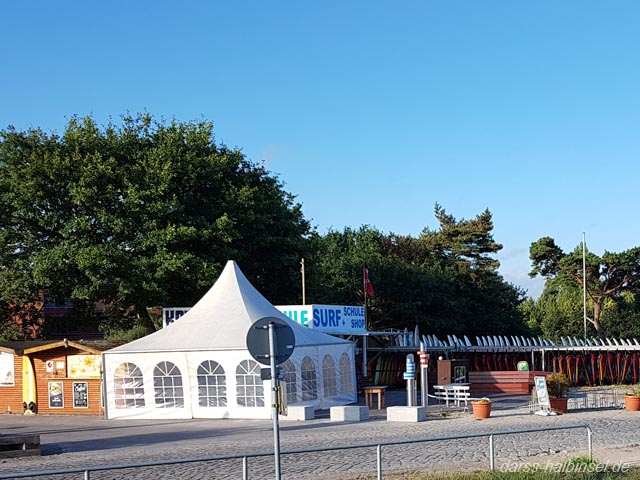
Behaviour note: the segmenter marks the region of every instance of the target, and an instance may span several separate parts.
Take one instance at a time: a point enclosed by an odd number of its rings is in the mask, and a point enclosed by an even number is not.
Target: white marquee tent
[[[276,309],[252,286],[233,261],[229,261],[213,287],[182,317],[164,329],[104,353],[103,358],[107,418],[272,418],[270,382],[260,380],[260,369],[265,367],[254,360],[247,350],[246,335],[253,322],[264,317],[277,317],[288,323],[295,333],[295,350],[283,365],[288,404],[313,405],[315,409],[326,409],[332,406],[352,403],[357,400],[353,343],[296,324]]]

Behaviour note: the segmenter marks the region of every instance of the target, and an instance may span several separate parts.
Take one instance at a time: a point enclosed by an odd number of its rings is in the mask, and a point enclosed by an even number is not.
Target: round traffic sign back
[[[275,342],[274,349],[275,364],[278,365],[286,361],[291,355],[295,347],[295,336],[291,327],[282,319],[275,317],[265,317],[254,322],[248,331],[246,341],[249,352],[255,360],[262,364],[267,365],[271,363],[271,357],[269,345],[269,334],[270,324],[274,331],[274,338]]]

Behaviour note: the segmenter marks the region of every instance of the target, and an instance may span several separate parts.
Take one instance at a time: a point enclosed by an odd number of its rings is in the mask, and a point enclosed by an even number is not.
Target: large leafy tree
[[[550,237],[543,237],[530,245],[530,258],[532,262],[532,269],[529,276],[540,275],[557,282],[567,279],[584,289],[584,279],[586,275],[586,289],[592,308],[592,316],[588,319],[600,337],[604,334],[605,326],[603,310],[608,300],[618,301],[626,292],[637,293],[640,287],[640,247],[633,248],[619,253],[605,252],[601,257],[589,251],[584,257],[586,268],[583,274],[583,260],[582,247],[578,246],[571,253],[565,253],[556,244],[554,239]]]
[[[22,132],[9,128],[0,134],[0,300],[28,302],[41,291],[70,300],[77,305],[102,301],[125,308],[133,306],[150,330],[146,307],[157,305],[192,305],[214,281],[227,259],[236,259],[250,279],[273,302],[288,302],[297,288],[293,275],[310,229],[293,197],[284,191],[280,181],[261,166],[248,161],[241,152],[214,143],[212,123],[206,122],[155,121],[149,114],[134,117],[125,116],[121,124],[100,128],[91,117],[71,119],[62,136],[37,129]]]

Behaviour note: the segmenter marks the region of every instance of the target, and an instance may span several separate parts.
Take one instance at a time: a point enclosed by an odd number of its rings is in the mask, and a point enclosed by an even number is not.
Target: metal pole
[[[363,342],[362,349],[362,376],[365,378],[369,377],[368,376],[368,370],[367,366],[368,362],[367,342],[367,338],[366,334],[361,336]],[[365,320],[365,324],[366,326],[366,322]]]
[[[381,451],[382,447],[379,443],[379,445],[377,445],[377,480],[382,480],[382,468]]]
[[[584,340],[585,346],[587,343],[587,317],[586,302],[587,298],[586,275],[586,245],[585,234],[583,231],[583,240],[582,244],[583,256],[583,310],[584,332]]]
[[[276,369],[276,361],[275,354],[276,350],[275,345],[275,322],[269,322],[269,347],[270,357],[271,379],[271,395],[273,422],[274,444],[275,476],[276,480],[281,480],[280,461],[280,445],[279,434],[278,411],[277,386]]]
[[[407,406],[411,407],[416,406],[417,400],[417,394],[415,386],[415,365],[413,353],[406,356],[406,370],[403,376],[407,382]]]
[[[303,257],[301,260],[301,264],[302,284],[302,305],[306,305],[306,301],[305,272],[305,262]]]
[[[493,435],[489,435],[489,446],[490,466],[490,470],[493,471],[495,470],[494,446],[494,439]]]
[[[420,359],[421,389],[421,404],[426,410],[428,406],[428,366],[429,354],[425,351],[425,347],[424,343],[420,340],[420,350],[418,353]]]

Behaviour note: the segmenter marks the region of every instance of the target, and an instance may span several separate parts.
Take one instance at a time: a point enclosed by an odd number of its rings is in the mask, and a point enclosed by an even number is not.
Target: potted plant
[[[626,410],[631,411],[640,411],[640,386],[636,386],[631,392],[624,392],[624,398],[625,406]]]
[[[475,419],[485,419],[490,417],[492,402],[489,398],[484,397],[480,399],[471,401],[472,408]]]
[[[567,413],[567,408],[568,400],[567,396],[571,385],[566,375],[558,373],[554,373],[546,377],[547,389],[550,401],[550,408],[561,413]]]

